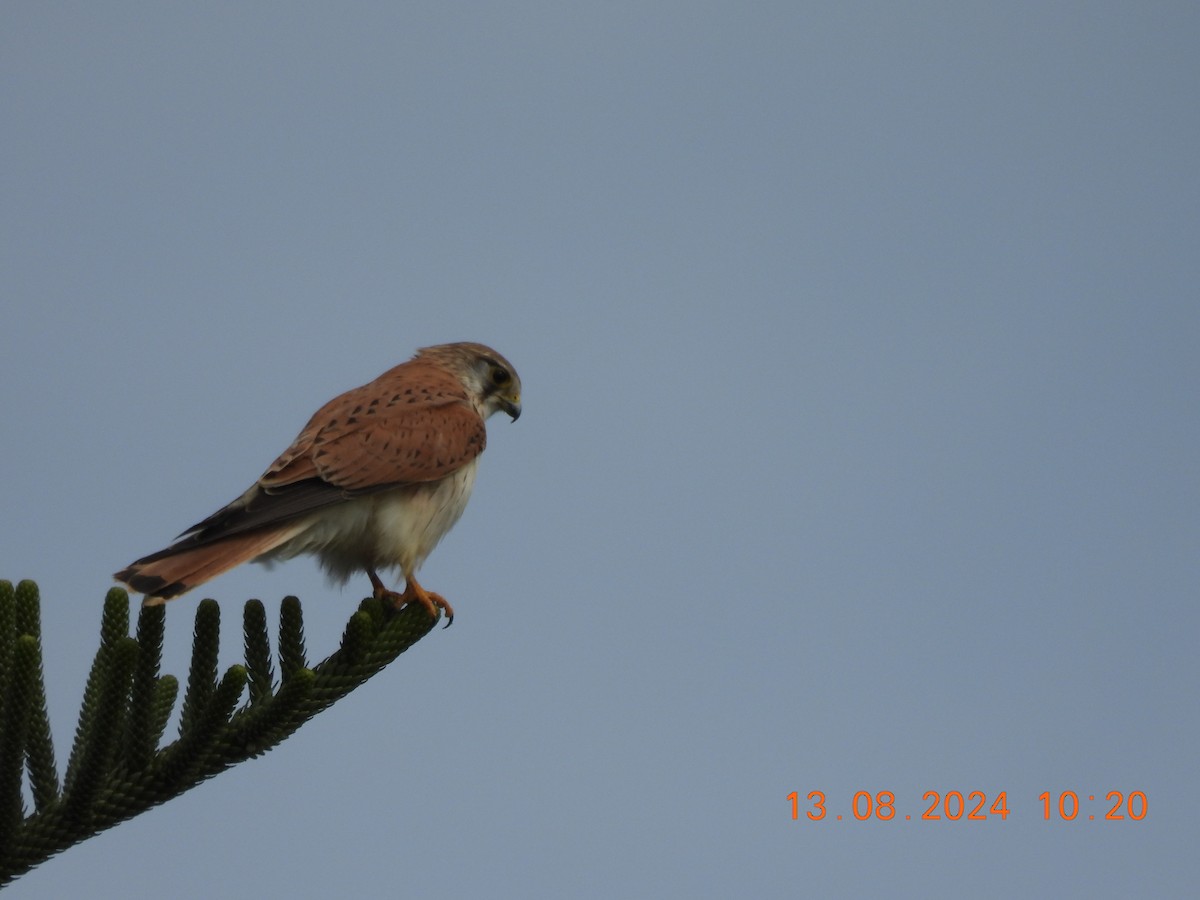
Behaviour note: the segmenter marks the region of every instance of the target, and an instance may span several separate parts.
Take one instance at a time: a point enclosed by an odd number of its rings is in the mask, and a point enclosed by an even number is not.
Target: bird
[[[366,571],[376,598],[389,600],[396,609],[416,601],[435,619],[444,611],[448,628],[455,610],[441,595],[425,590],[415,578],[423,562],[463,513],[474,484],[479,457],[486,445],[486,419],[501,410],[515,422],[521,414],[521,382],[513,366],[496,351],[480,343],[460,342],[426,347],[370,382],[330,400],[316,412],[292,443],[241,496],[183,532],[169,547],[138,559],[113,577],[144,596],[144,605],[160,605],[247,561],[269,563],[305,554],[314,554],[332,581],[345,583],[352,574]],[[396,569],[406,582],[402,593],[387,589],[378,571]]]

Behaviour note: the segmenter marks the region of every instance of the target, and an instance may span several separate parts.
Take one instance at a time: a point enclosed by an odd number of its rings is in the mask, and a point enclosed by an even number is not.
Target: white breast
[[[343,582],[353,573],[373,569],[398,568],[406,578],[414,575],[437,544],[459,519],[466,507],[474,484],[477,462],[473,460],[451,475],[437,482],[404,487],[349,499],[314,515],[306,530],[257,561],[267,562],[307,553],[314,554],[332,578]]]

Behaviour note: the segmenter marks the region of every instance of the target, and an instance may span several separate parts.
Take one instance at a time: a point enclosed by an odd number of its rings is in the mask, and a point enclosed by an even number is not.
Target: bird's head
[[[456,372],[470,392],[484,419],[498,411],[506,412],[514,422],[521,415],[521,382],[513,366],[499,353],[484,345],[470,342],[462,342],[423,348],[417,353],[417,358],[435,357]]]

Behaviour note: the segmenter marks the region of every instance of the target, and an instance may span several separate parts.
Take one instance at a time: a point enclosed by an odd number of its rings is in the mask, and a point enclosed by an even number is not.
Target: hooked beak
[[[511,399],[501,396],[499,399],[501,409],[510,416],[514,423],[519,417],[521,413],[521,406],[519,398],[515,399]]]

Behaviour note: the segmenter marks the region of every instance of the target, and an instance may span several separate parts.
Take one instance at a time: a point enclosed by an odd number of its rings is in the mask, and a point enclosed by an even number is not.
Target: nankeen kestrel
[[[144,595],[148,606],[163,603],[244,562],[281,560],[305,553],[316,555],[329,576],[343,582],[354,572],[366,571],[376,596],[388,598],[397,606],[416,600],[436,618],[441,607],[451,623],[454,610],[440,595],[424,590],[414,578],[422,563],[463,513],[473,486],[478,458],[486,444],[485,419],[501,409],[515,421],[521,412],[521,383],[514,369],[500,354],[479,343],[454,343],[421,349],[414,358],[323,405],[291,445],[242,496],[183,533],[174,545],[138,560],[114,576]],[[403,593],[386,590],[377,570],[397,568],[406,581]]]

